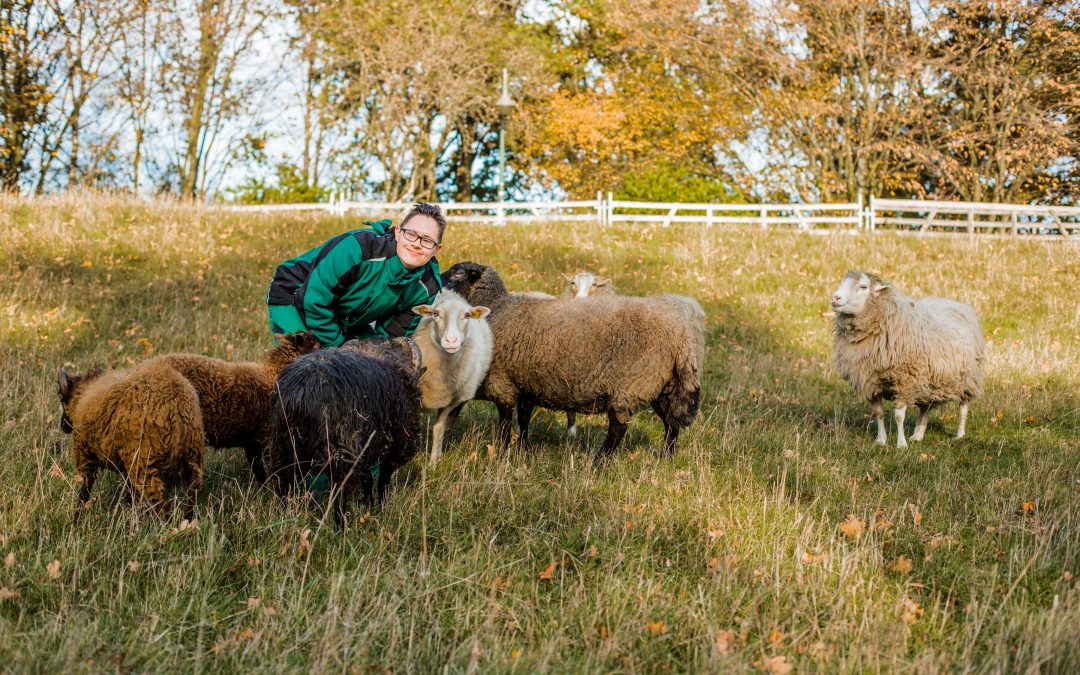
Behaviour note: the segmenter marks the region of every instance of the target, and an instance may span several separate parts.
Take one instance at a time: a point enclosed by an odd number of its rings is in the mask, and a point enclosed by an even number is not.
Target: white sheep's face
[[[434,335],[441,349],[447,353],[452,354],[458,352],[463,346],[468,336],[470,321],[480,320],[487,316],[490,312],[489,308],[481,306],[472,307],[462,302],[455,302],[443,303],[438,302],[433,305],[421,305],[413,308],[414,312],[423,316],[430,317],[434,323]]]
[[[874,281],[867,275],[863,273],[850,273],[844,277],[839,286],[832,295],[831,304],[832,309],[838,313],[855,315],[862,312],[870,295],[877,290]]]
[[[586,272],[580,272],[571,277],[567,277],[569,290],[574,298],[583,298],[592,295],[604,292],[606,286],[610,283],[609,279],[600,277],[594,274]]]

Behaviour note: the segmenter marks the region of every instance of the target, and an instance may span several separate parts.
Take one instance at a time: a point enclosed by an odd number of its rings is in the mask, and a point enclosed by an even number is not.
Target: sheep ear
[[[285,334],[283,333],[275,333],[274,332],[273,337],[275,341],[275,344],[279,343],[285,339]]]
[[[484,318],[490,314],[490,309],[484,306],[476,306],[469,312],[469,316],[473,319],[479,320]]]
[[[564,273],[560,273],[561,276],[568,282],[572,281],[573,277]]]
[[[71,382],[65,370],[61,367],[58,373],[58,378],[59,394],[61,401],[66,401],[70,394]]]
[[[610,282],[610,278],[605,278],[597,277],[594,281],[594,286],[600,287],[608,285]]]
[[[425,304],[412,307],[412,312],[418,315],[423,316],[428,316],[434,314],[432,305],[427,305]]]
[[[891,286],[885,282],[877,281],[874,285],[873,290],[876,295],[891,288]]]

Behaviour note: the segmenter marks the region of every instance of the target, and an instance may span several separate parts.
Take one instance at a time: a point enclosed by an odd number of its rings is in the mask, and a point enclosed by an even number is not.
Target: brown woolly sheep
[[[444,284],[473,303],[490,307],[489,323],[494,337],[494,360],[477,397],[495,402],[499,411],[502,445],[508,447],[511,434],[510,424],[516,406],[520,442],[527,442],[528,425],[534,406],[591,414],[606,412],[609,420],[608,435],[600,451],[603,456],[614,451],[622,440],[631,415],[650,405],[665,425],[664,451],[672,455],[680,429],[692,423],[700,403],[700,360],[697,334],[704,332],[689,325],[687,315],[653,299],[614,296],[553,300],[511,295],[492,268],[468,262],[455,264],[443,276]]]
[[[179,372],[162,362],[146,362],[127,371],[97,370],[82,376],[70,376],[61,368],[58,374],[59,395],[63,411],[60,428],[71,435],[75,468],[83,479],[75,515],[77,519],[88,499],[99,468],[108,468],[125,474],[133,495],[146,499],[161,516],[168,512],[165,487],[187,483],[187,510],[194,509],[197,491],[202,484],[205,441],[197,392]]]
[[[969,402],[981,393],[983,386],[985,351],[984,337],[975,311],[971,306],[950,299],[929,297],[916,300],[904,296],[889,283],[873,274],[850,270],[830,299],[835,314],[834,355],[837,368],[854,389],[872,403],[878,430],[876,442],[881,445],[888,443],[882,400],[893,399],[898,449],[907,447],[903,424],[907,405],[915,404],[921,412],[910,440],[922,441],[931,408],[939,403],[956,400],[960,403],[957,438],[964,438]]]
[[[159,356],[152,360],[167,364],[184,376],[194,387],[198,394],[207,444],[217,448],[242,447],[251,466],[255,479],[260,483],[265,481],[266,475],[261,458],[268,441],[270,396],[274,383],[282,369],[297,358],[318,348],[319,344],[310,332],[298,332],[286,336],[276,335],[279,344],[267,351],[260,361],[232,362],[195,354],[171,354]]]

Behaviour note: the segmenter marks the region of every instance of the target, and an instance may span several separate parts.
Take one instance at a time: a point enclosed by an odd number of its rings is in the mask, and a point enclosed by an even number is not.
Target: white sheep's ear
[[[600,287],[608,285],[610,282],[610,278],[605,278],[597,277],[594,281],[594,286]]]
[[[561,276],[568,282],[569,282],[573,281],[573,277],[564,273],[560,273]]]
[[[412,307],[412,312],[418,315],[423,316],[429,316],[434,315],[434,310],[432,305],[428,305],[420,305]]]
[[[873,293],[878,294],[891,288],[890,284],[880,281],[876,281],[873,286]]]
[[[468,314],[470,318],[478,320],[484,318],[490,314],[490,309],[484,306],[475,306]]]

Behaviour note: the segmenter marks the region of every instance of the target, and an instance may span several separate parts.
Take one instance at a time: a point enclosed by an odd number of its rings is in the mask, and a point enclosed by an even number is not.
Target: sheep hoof
[[[878,436],[880,437],[876,437],[875,443],[880,446],[886,446],[887,444],[887,438]]]
[[[567,429],[567,436],[572,437],[570,438],[576,437],[577,433],[577,429],[576,426],[572,426]]]
[[[908,443],[904,440],[901,440],[897,442],[897,448],[900,449],[905,449],[908,447]]]

